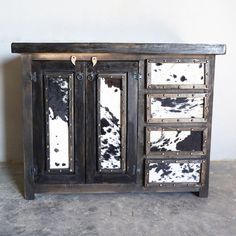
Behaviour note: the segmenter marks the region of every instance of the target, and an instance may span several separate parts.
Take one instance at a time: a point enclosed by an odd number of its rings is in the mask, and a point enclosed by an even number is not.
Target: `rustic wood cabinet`
[[[215,55],[225,53],[225,45],[187,44],[133,44],[101,43],[12,43],[12,53],[22,53],[23,77],[24,154],[25,178],[25,199],[34,199],[34,194],[44,192],[116,192],[181,191],[196,192],[201,197],[208,197],[209,169],[212,111]]]

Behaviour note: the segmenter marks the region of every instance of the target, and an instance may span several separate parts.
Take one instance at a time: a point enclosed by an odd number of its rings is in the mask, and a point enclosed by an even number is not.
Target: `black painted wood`
[[[167,43],[12,43],[11,48],[13,53],[76,53],[110,53],[149,54],[225,54],[226,50],[226,46],[223,44],[187,44],[175,43],[171,44]]]
[[[33,126],[34,128],[33,119],[33,95],[31,79],[31,56],[27,55],[22,56],[23,74],[23,132],[23,144],[24,166],[24,193],[25,199],[30,200],[34,200],[35,184],[35,174],[36,170],[34,162],[33,137]]]

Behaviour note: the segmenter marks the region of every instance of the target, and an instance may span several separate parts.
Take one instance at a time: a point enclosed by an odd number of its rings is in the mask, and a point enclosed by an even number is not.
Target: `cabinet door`
[[[138,62],[98,62],[94,68],[88,61],[87,65],[86,96],[87,111],[86,109],[86,179],[87,183],[101,183],[105,182],[110,183],[126,183],[135,182],[136,171],[137,141],[137,114]]]
[[[84,150],[85,143],[84,138],[84,84],[84,80],[80,80],[80,76],[83,71],[83,66],[79,64],[76,68],[71,62],[61,61],[38,61],[33,63],[33,70],[37,79],[33,82],[34,112],[33,110],[34,124],[34,156],[35,166],[37,170],[37,181],[44,183],[82,183],[85,181],[84,160],[85,155]],[[76,117],[77,123],[73,122]],[[81,111],[77,112],[78,108]]]

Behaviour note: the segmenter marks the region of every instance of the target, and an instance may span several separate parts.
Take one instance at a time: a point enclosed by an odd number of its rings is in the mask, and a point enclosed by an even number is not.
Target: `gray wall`
[[[235,119],[236,115],[236,110],[235,106],[236,96],[235,90],[236,84],[234,69],[236,52],[236,33],[235,29],[236,17],[235,11],[236,5],[234,0],[200,0],[196,1],[184,0],[173,1],[167,0],[163,1],[157,0],[112,0],[92,0],[88,1],[84,0],[65,1],[47,0],[35,1],[25,0],[20,1],[14,0],[10,1],[1,1],[0,18],[0,161],[22,160],[22,141],[21,136],[22,132],[21,119],[21,70],[19,56],[10,54],[10,45],[12,41],[25,42],[59,42],[64,41],[73,42],[150,42],[205,43],[227,43],[227,56],[217,56],[216,66],[213,128],[212,151],[212,160],[223,160],[236,159],[235,137],[236,125]]]

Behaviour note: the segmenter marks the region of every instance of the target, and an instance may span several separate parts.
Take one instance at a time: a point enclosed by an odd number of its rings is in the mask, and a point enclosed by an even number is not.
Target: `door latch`
[[[71,59],[71,63],[75,66],[76,62],[76,56],[71,56],[70,61]]]
[[[97,57],[92,57],[91,59],[93,67],[97,64]]]

